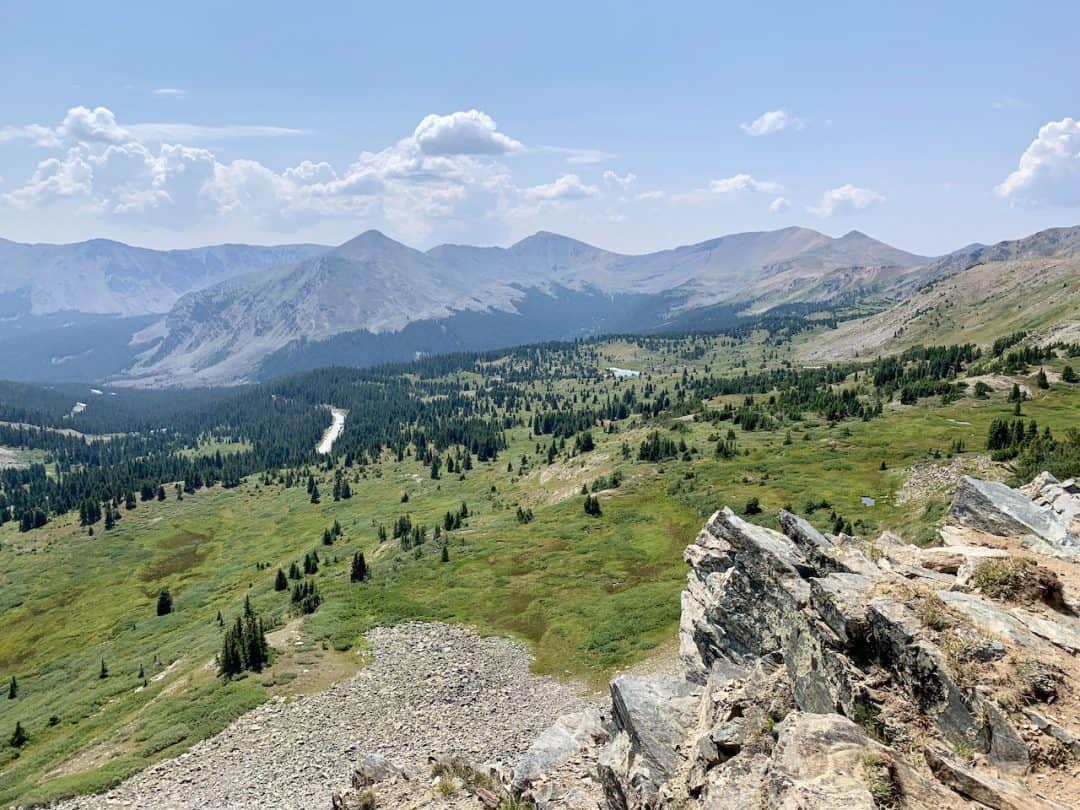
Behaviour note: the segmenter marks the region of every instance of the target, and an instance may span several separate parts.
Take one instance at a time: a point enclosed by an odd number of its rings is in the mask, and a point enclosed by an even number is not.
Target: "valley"
[[[959,472],[1006,479],[1022,473],[1019,457],[994,463],[986,449],[991,422],[1013,418],[1012,383],[1030,392],[1021,414],[1064,442],[1074,424],[1080,386],[1060,381],[1071,361],[1067,345],[1041,354],[1038,366],[985,351],[942,367],[930,356],[911,355],[898,364],[826,366],[789,377],[798,346],[766,326],[733,334],[613,338],[447,357],[365,371],[334,369],[233,391],[143,392],[120,389],[70,414],[83,389],[8,388],[2,399],[8,418],[124,435],[124,423],[163,444],[137,452],[179,453],[190,472],[125,502],[122,487],[111,529],[69,511],[25,532],[15,519],[0,527],[0,674],[18,677],[19,698],[0,702],[0,727],[20,721],[32,741],[21,749],[3,748],[0,801],[31,803],[102,789],[217,732],[264,701],[319,691],[365,667],[366,632],[412,620],[451,622],[524,641],[535,658],[533,670],[600,690],[612,673],[670,650],[686,572],[680,553],[705,518],[725,503],[766,525],[781,507],[801,512],[824,529],[873,535],[889,528],[916,542],[933,543]],[[217,673],[223,630],[249,604],[265,624],[273,653],[263,671],[223,680]],[[49,431],[18,435],[48,461],[59,451]],[[288,592],[303,582],[318,588],[314,611],[298,611]],[[274,575],[315,558],[314,570],[278,590]],[[29,494],[63,483],[48,473],[26,479]],[[154,468],[109,466],[111,484]],[[371,575],[355,582],[349,562],[362,551]],[[171,593],[172,613],[155,617],[154,604],[163,588]],[[989,395],[977,392],[964,376],[993,381]],[[1076,464],[1064,443],[1060,459],[1024,463]],[[1039,367],[1055,382],[1043,390],[1032,377]],[[325,455],[312,451],[329,437],[342,426]],[[946,464],[949,477],[928,474]]]

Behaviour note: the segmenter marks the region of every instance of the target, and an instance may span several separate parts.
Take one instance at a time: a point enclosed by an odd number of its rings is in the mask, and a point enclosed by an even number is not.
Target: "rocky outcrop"
[[[983,481],[965,475],[960,482],[948,513],[950,519],[956,524],[992,534],[1004,536],[1033,535],[1045,544],[1070,554],[1080,554],[1080,539],[1073,533],[1070,519],[1050,506],[1035,503],[1022,493],[998,482]],[[1071,503],[1073,495],[1062,492],[1054,501],[1062,500],[1061,509],[1065,510],[1067,498]],[[1048,490],[1047,481],[1037,487]]]
[[[684,556],[690,567],[683,595],[679,650],[686,684],[617,680],[612,689],[616,733],[599,758],[608,808],[813,808],[967,807],[972,799],[992,807],[1055,808],[1055,800],[1024,784],[1032,767],[1045,767],[1047,749],[1072,755],[1080,746],[1075,717],[1064,723],[1054,697],[1075,672],[1077,618],[1070,616],[1054,572],[1004,549],[973,545],[921,550],[887,534],[873,540],[824,534],[798,516],[782,511],[776,519],[783,533],[750,523],[726,508],[712,516]],[[954,524],[1014,539],[1033,534],[1061,549],[1075,541],[1058,511],[1006,486],[964,478],[948,515]],[[1041,583],[1043,598],[1025,598],[1025,578]],[[1056,485],[1044,479],[1038,492]]]

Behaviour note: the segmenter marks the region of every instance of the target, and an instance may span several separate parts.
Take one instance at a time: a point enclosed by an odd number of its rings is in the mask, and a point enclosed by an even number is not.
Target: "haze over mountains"
[[[775,231],[736,234],[644,255],[618,254],[549,232],[539,232],[506,248],[442,244],[423,253],[371,230],[333,249],[308,244],[271,247],[228,245],[163,253],[100,240],[64,246],[0,243],[0,297],[6,318],[0,330],[0,359],[9,377],[54,380],[111,380],[150,386],[236,383],[331,364],[363,365],[461,349],[481,349],[600,333],[727,327],[747,313],[766,311],[779,305],[829,301],[844,293],[860,296],[889,291],[904,297],[933,281],[980,263],[1033,256],[1076,255],[1080,228],[1059,229],[992,246],[973,245],[936,260],[912,254],[854,231],[834,239],[811,229],[793,227]]]

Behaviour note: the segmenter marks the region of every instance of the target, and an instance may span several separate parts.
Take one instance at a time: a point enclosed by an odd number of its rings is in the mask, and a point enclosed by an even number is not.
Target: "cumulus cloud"
[[[636,183],[637,178],[634,173],[629,172],[621,176],[613,170],[606,170],[602,176],[604,183],[610,187],[619,189],[624,192],[630,191]]]
[[[740,173],[730,177],[711,181],[709,185],[709,190],[715,193],[726,194],[731,193],[750,192],[779,193],[783,188],[781,184],[773,181],[764,181],[758,180],[746,173]]]
[[[284,233],[326,218],[338,218],[372,227],[388,227],[405,238],[424,239],[435,230],[480,221],[506,221],[592,199],[612,204],[633,201],[634,175],[609,173],[601,186],[592,184],[577,174],[565,174],[548,183],[524,188],[517,186],[502,156],[528,149],[519,141],[499,131],[492,117],[476,110],[425,116],[412,133],[378,151],[362,151],[351,164],[341,167],[310,159],[280,170],[250,159],[223,160],[197,143],[242,136],[274,137],[301,134],[300,130],[275,127],[210,127],[187,124],[122,124],[108,107],[73,107],[56,127],[36,126],[0,129],[0,141],[32,140],[57,151],[38,163],[30,177],[0,193],[0,204],[28,211],[53,207],[67,215],[124,218],[167,228],[238,224]]]
[[[596,187],[585,184],[576,174],[566,174],[548,184],[533,186],[524,190],[524,196],[529,199],[545,201],[556,201],[579,200],[598,196],[599,191]]]
[[[117,124],[115,116],[111,110],[100,106],[92,110],[83,106],[70,108],[56,132],[60,138],[91,144],[117,144],[132,140],[132,135]]]
[[[1059,121],[1051,121],[1040,128],[1037,136],[1020,157],[1018,167],[993,190],[998,197],[1017,204],[1036,206],[1047,205],[1080,206],[1080,121],[1067,117]]]
[[[791,209],[791,203],[785,198],[781,196],[776,198],[770,203],[769,208],[770,213],[777,214],[785,213]]]
[[[460,111],[445,115],[432,114],[425,117],[414,130],[413,137],[422,152],[428,155],[498,155],[520,150],[522,143],[498,131],[495,121],[488,115],[475,109]]]
[[[765,112],[752,122],[740,124],[740,128],[748,134],[755,137],[772,134],[788,128],[803,129],[803,122],[782,109]]]
[[[874,206],[884,202],[885,197],[877,192],[869,189],[857,187],[851,184],[844,185],[824,192],[819,205],[808,209],[812,213],[824,218],[848,214]]]
[[[57,147],[60,142],[53,128],[35,124],[24,126],[8,126],[0,127],[0,144],[18,140],[28,140],[44,147]]]

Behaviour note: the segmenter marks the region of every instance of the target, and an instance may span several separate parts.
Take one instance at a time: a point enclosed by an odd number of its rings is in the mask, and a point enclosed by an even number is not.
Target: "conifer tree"
[[[276,576],[274,590],[280,592],[288,589],[288,580],[283,570],[279,568]]]
[[[102,679],[106,679],[109,674],[104,658],[102,658],[100,663],[99,678]]]
[[[13,700],[17,698],[18,692],[18,686],[17,681],[15,676],[13,675],[10,680],[8,692],[8,700]]]
[[[28,742],[28,738],[19,721],[17,720],[14,731],[9,741],[11,746],[14,748],[21,748]]]
[[[313,504],[320,504],[320,495],[318,487],[313,481],[312,484],[310,502]]]
[[[449,557],[448,544],[443,542],[441,550],[441,559],[440,557],[442,563],[448,563],[450,558]]]
[[[361,582],[368,578],[369,573],[365,558],[362,551],[358,551],[353,555],[350,577],[350,582]]]
[[[170,614],[173,610],[173,604],[171,595],[169,590],[167,588],[161,590],[158,597],[156,611],[158,616],[162,616]]]

